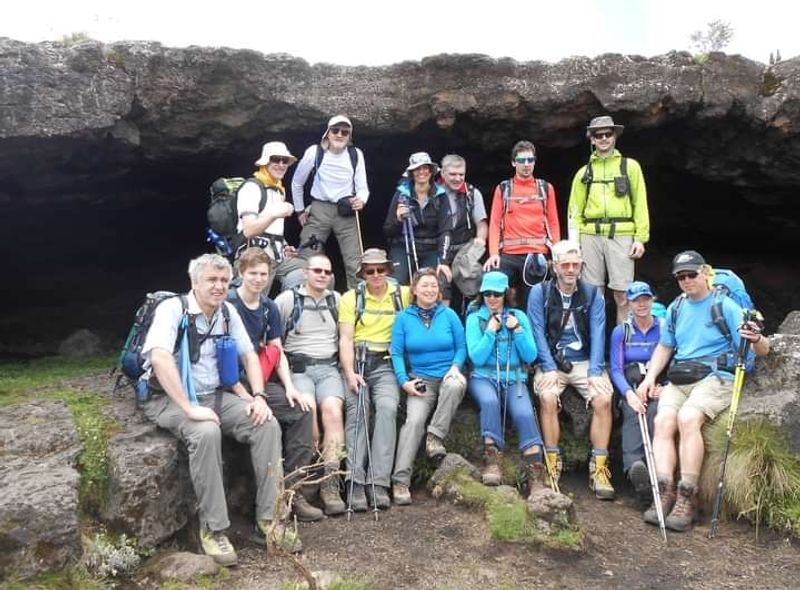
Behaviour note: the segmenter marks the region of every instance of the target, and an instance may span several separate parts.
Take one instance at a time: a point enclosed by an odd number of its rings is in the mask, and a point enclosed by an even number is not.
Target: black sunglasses
[[[288,165],[290,162],[290,158],[282,156],[271,156],[269,160],[270,163],[275,164],[281,164]]]
[[[596,138],[597,139],[605,139],[614,136],[614,132],[612,131],[608,131],[604,132],[598,132],[592,133],[592,137]]]
[[[674,275],[677,282],[680,282],[687,279],[696,279],[699,273],[695,271],[690,272],[682,273]]]
[[[385,267],[374,267],[372,268],[367,268],[363,270],[363,274],[367,275],[382,274],[386,274],[389,270]]]
[[[484,291],[482,293],[484,297],[493,297],[497,298],[502,297],[504,296],[504,292],[492,291]]]
[[[319,268],[316,267],[312,268],[308,268],[308,270],[314,273],[319,274],[323,274],[326,276],[331,276],[333,273],[333,271],[329,269]]]
[[[333,127],[329,129],[330,134],[346,137],[350,135],[350,130],[346,128],[334,127]]]

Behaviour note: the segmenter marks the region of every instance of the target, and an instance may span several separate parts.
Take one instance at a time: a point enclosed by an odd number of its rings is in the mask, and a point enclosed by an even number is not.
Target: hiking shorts
[[[309,364],[304,373],[292,373],[292,381],[296,388],[302,393],[314,395],[318,406],[321,406],[322,402],[329,397],[333,397],[344,400],[345,394],[345,385],[338,367],[333,365],[315,364]]]
[[[730,405],[733,385],[732,380],[722,380],[713,374],[697,382],[684,385],[669,384],[664,386],[658,404],[660,413],[666,410],[672,410],[677,414],[682,407],[694,408],[700,411],[711,421]]]
[[[558,382],[555,390],[543,391],[542,386],[543,371],[537,366],[534,376],[534,390],[538,396],[551,395],[555,395],[559,400],[560,407],[560,396],[567,386],[572,386],[586,402],[587,408],[593,397],[589,390],[589,382],[588,378],[589,360],[586,361],[572,361],[573,369],[568,373],[558,370]]]
[[[607,236],[584,234],[580,234],[580,243],[584,264],[582,274],[582,279],[595,286],[609,288],[616,291],[625,291],[634,278],[634,260],[628,256],[633,242],[633,236],[616,236],[610,240]],[[606,284],[606,275],[608,279]]]

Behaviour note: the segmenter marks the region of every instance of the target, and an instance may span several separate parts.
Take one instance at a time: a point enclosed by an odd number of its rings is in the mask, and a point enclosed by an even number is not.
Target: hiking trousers
[[[362,413],[356,425],[359,395],[348,388],[345,399],[346,411],[345,437],[348,451],[346,480],[354,479],[355,483],[362,484],[372,483],[368,479],[369,470],[367,466],[366,438],[369,434],[369,417],[374,406],[374,426],[371,439],[372,469],[375,485],[389,487],[396,445],[396,419],[399,396],[398,387],[394,373],[389,363],[384,361],[365,372],[364,376],[367,386],[363,394],[366,398],[366,420]]]
[[[275,417],[259,426],[253,425],[246,411],[249,404],[231,392],[220,393],[198,396],[198,404],[216,410],[220,421],[219,425],[211,421],[193,421],[166,395],[155,395],[142,406],[146,416],[160,427],[168,430],[186,445],[188,451],[190,475],[198,502],[200,523],[212,531],[224,530],[230,526],[223,482],[223,467],[221,451],[221,438],[224,434],[250,446],[251,459],[257,487],[256,502],[256,519],[272,519],[276,502],[282,486],[283,472],[281,457],[281,429]],[[220,397],[215,408],[215,397]]]
[[[290,479],[288,475],[303,467],[310,465],[313,456],[312,439],[313,422],[315,415],[313,411],[304,412],[296,403],[293,408],[289,404],[283,386],[269,381],[266,386],[267,403],[279,423],[282,434],[282,442],[284,465],[284,471],[287,476],[285,483],[287,488],[305,476],[300,472]]]
[[[627,473],[635,461],[639,460],[645,461],[645,451],[637,414],[630,406],[624,398],[620,398],[619,404],[623,418],[621,431],[622,445],[622,456],[624,471]],[[652,440],[655,430],[654,422],[658,406],[658,399],[650,399],[647,404],[646,417],[650,435]]]
[[[448,436],[452,420],[464,396],[466,386],[458,379],[437,380],[423,378],[428,390],[425,394],[416,396],[406,396],[406,419],[399,433],[394,472],[392,478],[394,482],[410,485],[413,464],[423,437],[426,431],[425,425],[429,416],[433,413],[427,432],[443,440]]]
[[[309,217],[300,234],[300,244],[305,243],[313,234],[324,245],[332,231],[337,239],[341,253],[344,262],[348,289],[355,288],[357,283],[357,273],[362,252],[359,240],[358,227],[355,215],[347,217],[339,215],[336,203],[314,199],[311,204]],[[308,248],[302,255],[307,259],[316,252]]]
[[[499,450],[505,449],[504,413],[511,419],[519,436],[519,450],[523,451],[535,445],[544,446],[532,402],[525,383],[500,381],[499,387],[495,380],[474,375],[469,381],[468,386],[470,394],[479,407],[481,435],[484,438],[491,438]]]

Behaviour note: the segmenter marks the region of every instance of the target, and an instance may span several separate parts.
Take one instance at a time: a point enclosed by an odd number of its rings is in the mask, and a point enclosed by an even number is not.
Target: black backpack
[[[247,179],[240,177],[220,177],[209,186],[210,200],[207,212],[207,218],[210,230],[208,239],[213,242],[220,254],[230,257],[242,242],[242,236],[237,231],[238,219],[237,204],[237,197],[239,189],[247,182],[251,181],[256,183],[262,192],[258,210],[262,210],[266,204],[267,196],[266,188],[254,177]]]

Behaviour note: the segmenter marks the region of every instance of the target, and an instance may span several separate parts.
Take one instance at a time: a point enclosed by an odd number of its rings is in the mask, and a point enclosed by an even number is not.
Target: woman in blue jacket
[[[523,311],[507,307],[508,277],[502,272],[495,271],[484,274],[476,302],[480,307],[467,316],[466,333],[468,353],[474,368],[469,384],[469,392],[480,408],[481,433],[484,444],[484,465],[482,471],[482,480],[485,485],[499,485],[502,479],[500,461],[505,444],[504,434],[506,414],[509,414],[519,436],[519,447],[528,473],[529,495],[544,486],[543,443],[532,403],[526,387],[527,371],[525,365],[535,361],[537,350],[528,318]]]
[[[409,488],[413,463],[423,435],[428,417],[434,412],[426,433],[426,454],[432,458],[440,458],[446,454],[443,442],[449,432],[451,421],[464,395],[466,380],[461,371],[466,357],[464,329],[457,314],[448,307],[441,304],[441,292],[436,270],[425,267],[415,274],[412,283],[412,304],[397,315],[393,326],[391,344],[392,361],[397,380],[406,396],[406,419],[399,433],[394,471],[392,478],[394,504],[406,505],[412,502]]]

